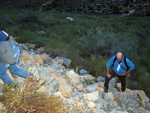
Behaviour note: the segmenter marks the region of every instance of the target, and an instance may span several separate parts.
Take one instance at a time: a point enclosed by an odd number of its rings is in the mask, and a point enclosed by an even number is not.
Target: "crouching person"
[[[0,79],[1,79],[10,86],[13,82],[12,80],[6,72],[6,71],[8,68],[10,72],[21,77],[26,78],[29,76],[33,76],[33,74],[32,74],[27,71],[17,67],[17,65],[20,53],[19,47],[17,47],[14,40],[10,38],[10,37],[5,31],[1,30],[0,31]]]

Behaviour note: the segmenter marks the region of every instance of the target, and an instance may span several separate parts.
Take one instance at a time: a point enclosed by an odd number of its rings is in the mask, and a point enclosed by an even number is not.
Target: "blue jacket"
[[[114,63],[113,69],[114,71],[117,75],[122,76],[123,73],[125,73],[126,71],[125,69],[127,69],[127,68],[124,62],[124,57],[122,58],[121,64],[119,65],[119,63],[116,58],[116,61]],[[129,67],[130,70],[133,70],[135,66],[134,65],[128,58],[126,58],[126,62]],[[108,61],[108,63],[106,64],[106,68],[110,68],[111,65],[113,64],[114,58],[116,57],[114,56]],[[125,68],[125,69],[122,69]],[[122,65],[120,66],[120,65]],[[123,66],[121,67],[121,66]],[[124,67],[122,68],[122,67]],[[120,67],[120,68],[119,67]]]

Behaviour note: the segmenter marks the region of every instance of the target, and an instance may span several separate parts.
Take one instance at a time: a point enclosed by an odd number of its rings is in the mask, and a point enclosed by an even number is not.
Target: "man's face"
[[[117,57],[117,61],[120,62],[122,59],[122,57]]]

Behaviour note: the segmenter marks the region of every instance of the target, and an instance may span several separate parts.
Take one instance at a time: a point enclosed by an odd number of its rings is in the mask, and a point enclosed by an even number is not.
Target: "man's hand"
[[[131,72],[130,68],[129,70],[122,74],[122,75],[126,75]]]
[[[126,72],[122,74],[123,76],[128,74],[127,70]]]
[[[108,76],[106,77],[111,78],[111,75],[109,74],[106,75]]]

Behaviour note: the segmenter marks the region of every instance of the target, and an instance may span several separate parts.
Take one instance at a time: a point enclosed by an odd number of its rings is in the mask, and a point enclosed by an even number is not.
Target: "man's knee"
[[[9,67],[9,71],[12,73],[15,73],[18,67],[15,65]]]

